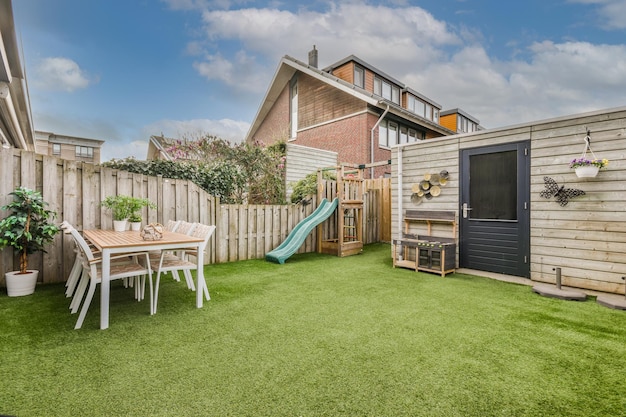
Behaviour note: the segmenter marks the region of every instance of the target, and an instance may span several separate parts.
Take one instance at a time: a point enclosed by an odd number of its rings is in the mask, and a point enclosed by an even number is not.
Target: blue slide
[[[311,231],[318,225],[328,218],[334,212],[338,205],[338,199],[336,198],[330,203],[325,197],[314,212],[296,225],[294,229],[291,231],[286,240],[281,243],[277,248],[266,254],[265,259],[269,261],[277,262],[281,265],[300,248]]]

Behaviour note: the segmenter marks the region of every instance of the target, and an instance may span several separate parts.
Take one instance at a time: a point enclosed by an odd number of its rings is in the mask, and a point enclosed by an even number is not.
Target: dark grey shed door
[[[525,277],[530,277],[529,259],[530,237],[530,201],[529,168],[530,154],[529,141],[461,150],[461,168],[460,253],[460,267]]]

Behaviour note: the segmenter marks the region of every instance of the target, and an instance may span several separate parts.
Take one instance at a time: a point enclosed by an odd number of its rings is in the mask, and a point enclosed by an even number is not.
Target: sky
[[[443,110],[459,108],[478,119],[484,128],[495,128],[626,105],[626,0],[423,0],[360,1],[274,0],[13,0],[14,21],[23,52],[22,62],[26,70],[34,128],[58,134],[104,140],[101,161],[132,156],[145,160],[150,135],[195,138],[208,134],[239,143],[244,138],[283,56],[287,55],[305,62],[314,44],[319,52],[319,68],[324,68],[352,54],[440,104]]]

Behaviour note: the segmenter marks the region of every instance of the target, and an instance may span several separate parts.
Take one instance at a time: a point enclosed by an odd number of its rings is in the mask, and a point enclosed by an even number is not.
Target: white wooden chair
[[[191,235],[196,227],[197,223],[193,223],[180,220],[176,221],[170,220],[166,226],[166,230],[187,235]],[[180,282],[180,277],[177,269],[169,271],[172,275],[173,279]],[[187,285],[189,289],[195,291],[193,281],[188,279],[188,275],[185,275]],[[161,255],[161,251],[155,252],[150,252],[150,256],[151,260],[158,259]],[[176,255],[171,252],[165,256]],[[170,230],[169,228],[173,228]]]
[[[89,287],[74,329],[81,328],[88,309],[91,303],[95,290],[97,284],[101,283],[101,265],[102,259],[95,257],[89,245],[78,231],[73,227],[66,225],[65,229],[69,230],[77,245],[80,249],[82,257],[82,276],[83,276],[74,296],[79,302],[73,306],[73,314],[77,309],[83,296],[87,281],[89,282]],[[139,301],[144,298],[145,286],[145,275],[152,275],[147,251],[139,253],[127,253],[117,256],[111,257],[110,274],[110,279],[113,280],[134,277],[141,278],[135,287],[135,296]],[[145,266],[140,264],[137,257],[145,257]]]
[[[196,291],[191,274],[191,270],[197,270],[197,263],[189,261],[185,250],[163,251],[158,258],[154,257],[150,257],[152,271],[156,273],[156,279],[154,287],[151,276],[150,281],[151,303],[151,314],[155,314],[157,309],[158,293],[161,273],[183,271],[189,289]],[[195,223],[191,236],[204,238],[199,249],[204,252],[208,241],[217,227],[214,225],[206,225]],[[205,285],[203,292],[206,299],[210,301],[210,296],[208,290]]]
[[[69,298],[74,295],[82,275],[82,252],[74,240],[75,261],[65,284],[66,288],[65,296]],[[61,223],[60,227],[65,234],[71,234],[70,229],[74,227],[68,222],[65,220]],[[97,249],[91,244],[90,247],[94,256],[99,253]]]
[[[181,222],[180,220],[168,220],[167,224],[165,226],[166,231],[177,232],[178,227],[180,226]]]

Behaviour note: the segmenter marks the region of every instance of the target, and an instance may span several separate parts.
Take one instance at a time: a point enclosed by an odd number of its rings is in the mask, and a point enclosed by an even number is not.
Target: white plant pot
[[[594,177],[598,174],[599,168],[598,166],[592,165],[587,165],[589,166],[584,166],[576,167],[575,170],[576,175],[580,178],[590,177]]]
[[[140,231],[141,229],[141,222],[129,222],[132,231]]]
[[[27,270],[27,274],[22,274],[18,271],[5,272],[5,279],[7,290],[8,297],[13,297],[29,295],[34,293],[38,276],[38,270]]]
[[[117,232],[125,231],[127,226],[127,221],[125,220],[115,220],[114,219],[113,224],[114,231],[119,231]]]

